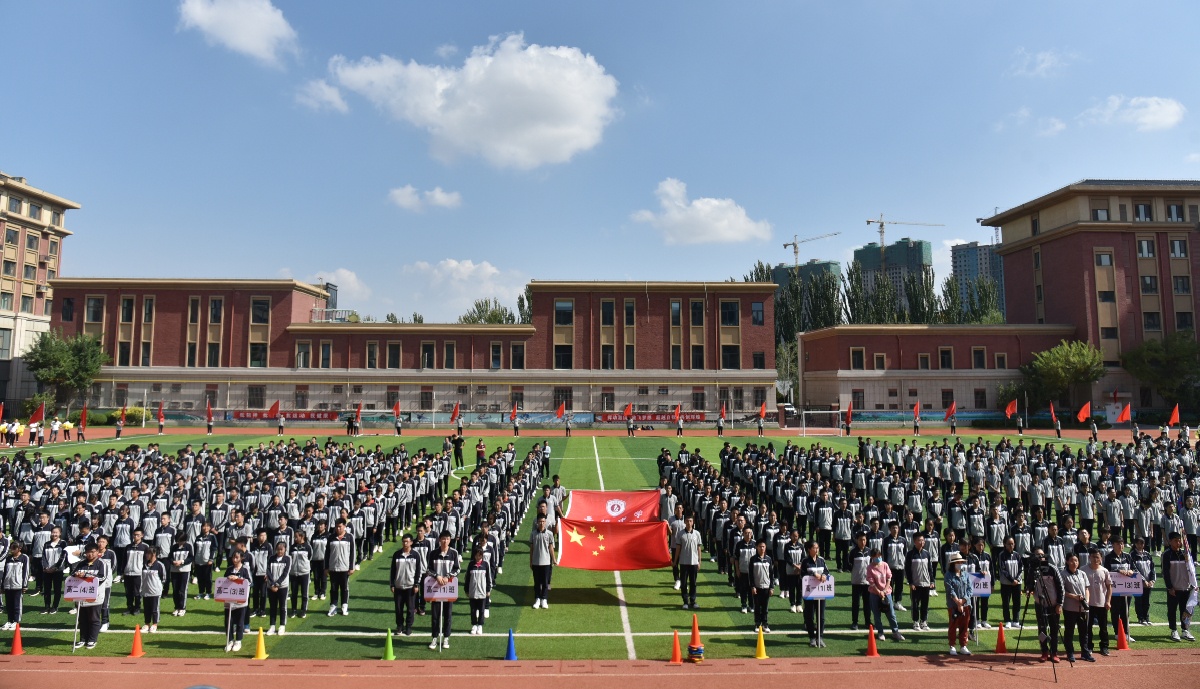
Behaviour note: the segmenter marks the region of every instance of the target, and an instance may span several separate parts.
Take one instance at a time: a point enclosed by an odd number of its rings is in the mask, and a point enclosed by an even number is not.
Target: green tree
[[[394,324],[401,322],[394,312],[389,312],[385,317],[385,322]]]
[[[532,324],[532,291],[531,286],[527,284],[522,295],[519,295],[517,299],[517,312],[519,323],[524,324]]]
[[[46,391],[37,393],[30,397],[22,401],[21,412],[21,418],[27,419],[31,417],[41,404],[45,403],[45,418],[48,420],[52,419],[57,414],[58,406],[53,392]]]
[[[1094,383],[1102,377],[1105,371],[1101,351],[1088,342],[1063,340],[1053,348],[1038,353],[1032,363],[1033,378],[1040,381],[1051,399],[1058,398],[1065,393],[1074,406],[1080,387]]]
[[[942,285],[941,312],[940,321],[945,324],[961,324],[966,322],[964,299],[957,280],[952,276],[944,279]]]
[[[1170,405],[1177,403],[1194,404],[1197,397],[1196,389],[1200,382],[1200,344],[1191,331],[1176,331],[1162,340],[1148,339],[1139,346],[1125,352],[1122,358],[1122,366],[1137,379],[1154,390]]]
[[[842,303],[845,315],[845,322],[849,324],[863,324],[872,323],[874,316],[871,298],[866,286],[865,279],[861,265],[855,260],[848,265],[846,273],[842,278],[843,285],[842,294],[843,298]]]
[[[514,324],[518,321],[516,315],[509,309],[501,304],[497,298],[489,299],[477,299],[469,310],[458,318],[458,323],[485,324]]]
[[[70,338],[63,338],[61,331],[42,332],[22,358],[39,384],[49,388],[54,400],[67,406],[68,411],[81,392],[89,388],[103,366],[111,361],[96,338],[80,333]]]
[[[935,286],[933,269],[927,268],[918,273],[910,273],[905,276],[904,283],[905,299],[907,303],[907,320],[912,323],[921,324],[930,324],[938,322],[940,318],[940,301]]]
[[[904,322],[904,315],[898,290],[892,280],[882,274],[877,274],[868,298],[872,316],[868,323],[883,324],[892,324]]]
[[[841,287],[839,276],[833,273],[818,273],[806,287],[804,295],[804,309],[806,329],[813,330],[835,326],[842,324],[842,310]]]
[[[424,319],[423,315],[419,313],[414,311],[411,318],[410,322],[416,324],[420,324],[424,323]]]
[[[988,276],[978,276],[975,280],[969,283],[965,310],[966,314],[966,322],[977,324],[1004,324],[1003,314],[999,310],[998,284]]]

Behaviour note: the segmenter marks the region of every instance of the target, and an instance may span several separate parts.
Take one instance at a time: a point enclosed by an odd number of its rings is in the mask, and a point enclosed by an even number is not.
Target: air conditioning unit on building
[[[40,294],[46,292],[49,288],[48,284],[44,283],[40,283],[36,285],[36,292]]]

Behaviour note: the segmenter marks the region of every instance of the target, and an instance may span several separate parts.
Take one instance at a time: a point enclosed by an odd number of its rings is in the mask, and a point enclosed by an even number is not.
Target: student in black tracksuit
[[[142,630],[151,633],[156,632],[160,617],[160,604],[162,592],[168,578],[167,570],[162,562],[158,560],[156,551],[150,549],[146,555],[138,579],[144,614],[144,622]]]
[[[267,598],[266,594],[267,582],[267,566],[273,550],[267,539],[267,533],[265,529],[259,529],[255,540],[248,550],[248,564],[252,574],[252,586],[250,600],[250,617],[261,617],[266,615]]]
[[[103,588],[108,570],[107,565],[100,560],[99,546],[94,542],[89,542],[86,546],[85,557],[72,568],[72,576],[94,580],[100,593],[94,601],[83,601],[79,603],[78,615],[79,639],[75,644],[76,648],[86,647],[91,649],[96,647],[101,625],[101,616],[104,599]]]
[[[402,538],[402,547],[393,556],[389,579],[394,597],[396,621],[396,630],[406,636],[411,636],[417,597],[421,596],[421,587],[425,563],[418,553],[413,550],[413,537],[406,533]]]
[[[194,551],[184,532],[180,532],[177,536],[175,544],[171,551],[170,557],[171,561],[171,590],[173,598],[173,616],[183,616],[186,612],[187,591],[191,576],[192,565],[194,561]]]
[[[443,585],[460,574],[460,555],[449,545],[452,537],[448,531],[442,531],[439,538],[439,547],[429,553],[426,570],[426,576],[436,578],[439,585]],[[432,602],[431,618],[432,636],[431,649],[436,649],[440,637],[442,641],[442,648],[449,648],[449,639],[452,633],[452,614],[453,602]]]
[[[470,606],[471,634],[482,635],[486,604],[493,585],[493,572],[491,564],[485,561],[483,548],[476,547],[473,552],[471,561],[467,569],[464,582]]]
[[[1172,641],[1179,641],[1180,635],[1187,641],[1195,641],[1190,631],[1191,619],[1186,614],[1186,605],[1191,592],[1191,586],[1187,553],[1183,548],[1182,535],[1178,532],[1169,532],[1169,547],[1164,550],[1161,557],[1163,582],[1167,592],[1167,613]],[[1176,630],[1177,614],[1182,628],[1182,634]]]

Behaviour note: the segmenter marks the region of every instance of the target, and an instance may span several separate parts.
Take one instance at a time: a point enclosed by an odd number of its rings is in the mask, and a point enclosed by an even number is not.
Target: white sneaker
[[[936,597],[939,595],[936,589],[931,589],[930,592],[931,597]]]
[[[549,605],[548,604],[548,600],[546,599],[542,599],[542,608],[544,609],[548,609]]]
[[[485,608],[483,612],[483,615],[485,619],[489,619],[490,617],[490,610],[489,608]]]
[[[348,604],[343,604],[341,607],[341,613],[344,617],[348,615]]]
[[[1190,642],[1195,640],[1195,638],[1189,630],[1184,630],[1182,633],[1182,638]]]
[[[497,569],[497,573],[499,574],[503,574],[503,567],[498,567]]]
[[[907,607],[906,609],[902,604],[896,602],[895,606],[895,610],[898,611],[903,612],[907,611]]]
[[[680,590],[681,586],[681,581],[679,580],[675,580],[674,583],[674,590]]]
[[[432,650],[436,650],[438,647],[438,641],[435,637],[435,639],[433,639],[429,645],[429,649]]]
[[[685,602],[685,603],[682,604],[682,608],[686,610],[689,609],[689,604]]]
[[[152,633],[157,633],[158,628],[158,624],[151,624],[150,627],[149,632]]]
[[[317,600],[318,598],[319,597],[315,594],[313,594],[310,598],[310,600]]]
[[[790,605],[790,610],[792,613],[796,613],[797,611],[797,607],[793,605],[791,607]]]
[[[958,654],[957,649],[953,646],[952,645],[949,649],[949,654],[952,656],[957,656]]]
[[[1176,631],[1172,631],[1170,635],[1170,639],[1177,642],[1180,641],[1180,637],[1178,632]]]
[[[141,630],[144,634],[145,633],[149,632],[149,625],[143,625],[141,626]]]
[[[109,624],[107,623],[103,623],[100,628],[100,632],[108,632],[109,630]]]
[[[327,615],[331,617],[335,615],[337,611],[336,606],[331,605]]]
[[[225,652],[228,653],[232,651],[234,646],[233,642],[227,642],[226,646],[225,647]]]
[[[1132,643],[1136,641],[1132,636],[1126,635],[1126,639],[1128,643]]]
[[[238,652],[241,650],[242,646],[242,640],[238,640],[234,642],[233,648],[233,652]]]
[[[963,645],[959,651],[960,655],[964,655],[968,656],[972,655],[972,653],[966,645]]]
[[[280,636],[285,635],[286,631],[286,627],[285,625],[281,625],[278,630],[278,633]]]
[[[980,621],[980,626],[984,629],[991,629],[992,627],[989,623],[985,621]]]
[[[266,632],[266,635],[270,636],[271,635],[275,635],[276,631],[276,627],[273,625],[271,625]]]
[[[360,571],[361,569],[361,565],[356,564],[354,569],[356,570],[354,571]]]
[[[450,641],[448,637],[443,639],[442,644],[442,649],[446,649],[450,648]]]
[[[540,599],[535,599],[535,601],[532,606],[533,609],[537,609],[540,608]]]

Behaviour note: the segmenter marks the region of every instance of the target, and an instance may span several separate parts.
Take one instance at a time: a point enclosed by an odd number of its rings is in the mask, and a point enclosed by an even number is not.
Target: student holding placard
[[[1112,603],[1110,614],[1112,627],[1115,635],[1119,623],[1126,632],[1126,640],[1131,643],[1136,641],[1129,632],[1129,610],[1133,596],[1117,588],[1118,582],[1132,580],[1137,577],[1130,554],[1125,552],[1123,539],[1118,537],[1113,540],[1113,550],[1104,557],[1104,565],[1110,572],[1113,577],[1115,599]]]
[[[807,555],[802,561],[799,569],[802,580],[802,587],[807,588],[803,579],[808,579],[812,582],[823,583],[827,581],[829,572],[824,559],[820,554],[820,545],[815,541],[809,541],[806,545]],[[808,635],[810,647],[817,647],[824,648],[825,644],[822,638],[825,622],[824,599],[812,600],[804,605],[805,628]]]
[[[101,614],[104,601],[103,589],[108,567],[100,559],[99,546],[94,542],[90,542],[86,545],[84,560],[76,564],[70,575],[97,584],[97,596],[90,600],[77,600],[78,609],[77,620],[79,628],[79,637],[75,644],[75,648],[95,648],[101,628]]]
[[[219,584],[216,591],[218,600],[223,600],[225,604],[226,643],[225,652],[235,652],[240,651],[246,624],[246,614],[248,610],[249,595],[238,598],[228,597]],[[243,561],[243,550],[234,548],[230,555],[224,578],[232,580],[236,584],[247,586],[251,579],[251,570]],[[249,590],[243,589],[247,595]]]

